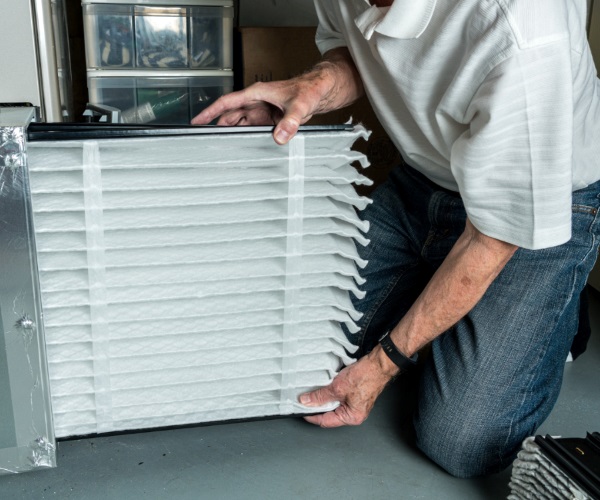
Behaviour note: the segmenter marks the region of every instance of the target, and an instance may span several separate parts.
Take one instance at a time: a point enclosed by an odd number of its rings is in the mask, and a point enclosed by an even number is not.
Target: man
[[[413,361],[412,357],[424,346],[431,343],[431,353],[424,362],[415,423],[418,447],[444,468],[460,478],[498,471],[510,463],[525,437],[534,433],[550,412],[559,393],[563,368],[578,322],[579,297],[598,252],[600,193],[600,87],[586,38],[586,0],[322,0],[315,3],[320,22],[316,38],[324,60],[306,74],[288,81],[259,84],[224,97],[194,119],[193,123],[207,123],[220,115],[220,125],[275,124],[274,139],[284,145],[311,116],[348,105],[366,91],[377,115],[410,167],[396,170],[374,196],[374,203],[362,215],[371,221],[370,244],[365,250],[367,297],[356,305],[364,314],[359,333],[349,338],[361,346],[359,361],[342,371],[329,387],[301,396],[301,402],[312,407],[339,400],[338,410],[306,419],[324,427],[361,424],[386,384]]]

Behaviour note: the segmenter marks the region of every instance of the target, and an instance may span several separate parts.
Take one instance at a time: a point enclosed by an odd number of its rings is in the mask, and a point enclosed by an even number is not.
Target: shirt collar
[[[390,7],[381,7],[371,6],[355,19],[355,23],[366,39],[370,40],[374,32],[393,38],[406,39],[418,38],[426,29],[434,12],[437,0],[395,0]]]

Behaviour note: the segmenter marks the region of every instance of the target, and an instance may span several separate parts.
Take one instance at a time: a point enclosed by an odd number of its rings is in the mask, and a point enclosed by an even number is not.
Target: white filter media
[[[316,412],[297,403],[300,393],[327,385],[344,365],[351,363],[356,348],[347,341],[340,324],[355,332],[360,314],[354,309],[349,295],[364,297],[359,270],[367,264],[357,254],[356,244],[367,245],[368,225],[356,214],[371,202],[356,194],[353,185],[371,183],[351,165],[369,166],[364,156],[350,149],[355,140],[368,135],[361,126],[349,131],[302,133],[287,146],[277,146],[269,133],[218,134],[153,138],[36,142],[29,145],[30,177],[55,430],[59,437],[228,420]]]

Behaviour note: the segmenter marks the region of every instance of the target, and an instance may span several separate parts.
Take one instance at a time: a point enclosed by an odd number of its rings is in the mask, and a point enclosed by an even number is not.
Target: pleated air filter
[[[28,144],[28,161],[55,433],[57,437],[311,412],[297,403],[298,394],[328,384],[343,365],[350,363],[354,347],[347,342],[340,323],[355,332],[359,315],[353,308],[349,294],[361,297],[359,269],[366,264],[357,254],[355,243],[366,245],[367,224],[356,214],[370,202],[356,193],[352,184],[369,184],[350,164],[368,165],[363,155],[349,150],[355,139],[367,136],[361,127],[349,130],[303,132],[286,147],[277,146],[268,132],[96,140],[38,141]]]

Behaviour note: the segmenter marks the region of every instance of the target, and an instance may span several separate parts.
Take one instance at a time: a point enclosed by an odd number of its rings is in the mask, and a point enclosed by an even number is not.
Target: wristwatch
[[[418,358],[418,353],[416,353],[410,358],[401,353],[390,338],[390,331],[388,331],[380,338],[379,343],[383,350],[392,362],[403,372],[407,371],[416,365]]]

